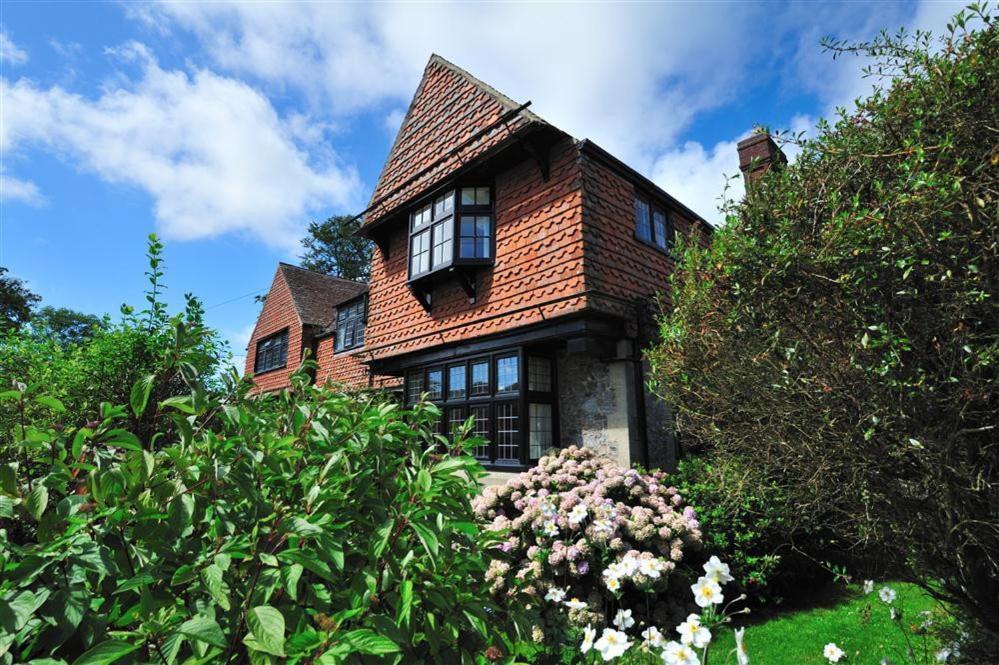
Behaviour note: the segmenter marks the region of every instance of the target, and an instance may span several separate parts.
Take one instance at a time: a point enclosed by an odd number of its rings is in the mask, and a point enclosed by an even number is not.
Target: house
[[[596,448],[622,462],[664,467],[674,465],[676,450],[668,410],[646,387],[648,368],[641,351],[655,340],[657,306],[668,306],[667,280],[674,265],[677,235],[707,243],[712,228],[699,216],[655,184],[589,140],[577,140],[436,54],[429,62],[378,180],[360,232],[375,242],[368,287],[317,276],[299,280],[301,289],[325,288],[327,295],[295,295],[299,286],[281,286],[302,272],[282,264],[250,345],[247,362],[262,390],[277,388],[286,377],[290,360],[309,347],[319,356],[319,378],[369,386],[402,384],[401,398],[409,404],[423,396],[443,408],[442,432],[473,416],[476,433],[488,441],[475,452],[498,479],[529,465],[553,445],[579,444]],[[280,370],[255,365],[279,330],[288,330]],[[758,153],[742,167],[756,170],[768,146],[755,139],[748,148]],[[287,287],[292,302],[307,301],[326,309],[303,314],[282,295]]]

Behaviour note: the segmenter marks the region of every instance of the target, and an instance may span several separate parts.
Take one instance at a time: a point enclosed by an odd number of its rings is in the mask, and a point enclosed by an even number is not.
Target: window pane
[[[451,261],[452,254],[452,236],[453,224],[451,219],[447,221],[435,224],[433,228],[433,254],[432,267],[437,267]]]
[[[491,252],[492,218],[488,216],[464,216],[461,220],[460,229],[461,237],[460,254],[461,258],[490,258]]]
[[[471,396],[481,396],[490,394],[489,379],[489,361],[478,361],[471,364]]]
[[[424,389],[423,378],[422,372],[417,372],[410,374],[407,378],[407,402],[412,403],[418,402]]]
[[[655,244],[661,248],[666,249],[668,244],[667,235],[667,230],[666,217],[664,213],[658,210],[653,213],[653,227]]]
[[[431,205],[427,205],[413,213],[412,220],[412,227],[415,229],[431,221],[432,216],[431,211]]]
[[[515,392],[519,389],[518,366],[518,356],[512,356],[503,358],[497,359],[497,393],[511,392]]]
[[[475,205],[476,192],[475,188],[463,188],[461,191],[461,205]]]
[[[476,203],[479,205],[489,205],[490,201],[490,191],[488,187],[481,187],[476,189]]]
[[[463,399],[466,395],[466,369],[464,364],[449,367],[448,372],[448,399]]]
[[[428,400],[440,400],[443,396],[443,373],[441,369],[427,371],[427,384]]]
[[[530,460],[536,460],[547,450],[552,447],[553,437],[552,405],[531,403],[529,407],[529,456]]]
[[[495,404],[496,414],[496,427],[497,461],[519,461],[519,442],[520,438],[518,404],[514,402],[501,402]]]
[[[529,361],[528,372],[529,390],[537,392],[550,392],[552,388],[551,371],[551,363],[549,359],[541,357],[530,356]]]
[[[454,192],[449,192],[436,200],[434,204],[434,219],[440,219],[450,214],[453,212]]]
[[[486,405],[470,407],[470,414],[474,419],[473,432],[473,436],[488,440],[481,445],[475,447],[474,454],[477,458],[488,459],[490,446],[488,441],[489,435],[489,429],[490,407]]]
[[[447,434],[451,435],[463,424],[466,419],[465,411],[465,407],[453,407],[447,410],[448,420]]]
[[[260,341],[257,345],[254,367],[254,372],[261,372],[286,366],[287,354],[287,345],[288,335],[287,330]]]
[[[648,203],[640,199],[635,198],[636,235],[641,239],[647,241],[651,241],[650,211]]]
[[[414,275],[420,274],[429,270],[430,254],[430,231],[429,229],[413,236],[412,241],[411,264],[411,274]]]

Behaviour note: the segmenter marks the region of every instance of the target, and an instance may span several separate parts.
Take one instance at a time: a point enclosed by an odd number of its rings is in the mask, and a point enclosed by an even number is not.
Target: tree
[[[736,462],[778,485],[787,503],[789,529],[819,528],[847,547],[868,546],[961,611],[986,652],[999,646],[999,531],[996,520],[999,490],[999,250],[999,31],[990,15],[972,7],[979,30],[968,29],[968,17],[959,13],[938,45],[926,33],[883,35],[865,45],[827,44],[835,53],[854,52],[873,58],[887,85],[832,124],[822,124],[815,140],[805,141],[796,163],[751,185],[744,201],[729,205],[728,223],[708,249],[687,248],[672,283],[673,307],[661,319],[662,344],[650,353],[660,394],[678,408],[678,422],[688,442],[722,460]]]
[[[31,317],[31,326],[38,329],[41,333],[51,336],[59,343],[64,346],[80,343],[91,338],[96,330],[104,326],[102,319],[94,315],[80,312],[68,308],[47,306]]]
[[[30,319],[33,308],[42,299],[28,289],[23,280],[10,276],[6,276],[8,269],[0,265],[0,330],[19,328]]]
[[[367,280],[369,276],[372,245],[371,241],[356,234],[361,225],[361,218],[348,215],[332,216],[323,222],[311,222],[308,229],[308,235],[301,241],[306,250],[301,257],[301,264],[304,268],[347,279],[360,280]]]

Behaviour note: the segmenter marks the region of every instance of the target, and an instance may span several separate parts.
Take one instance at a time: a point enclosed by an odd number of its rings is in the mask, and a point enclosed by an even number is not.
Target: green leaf
[[[178,631],[182,634],[189,638],[222,648],[227,646],[224,634],[222,630],[216,621],[210,618],[202,616],[197,616],[185,622],[179,627]]]
[[[428,528],[424,525],[413,522],[410,525],[416,533],[427,552],[432,557],[436,557],[438,553],[438,540],[436,535]]]
[[[184,396],[174,396],[160,402],[160,407],[171,407],[183,412],[184,413],[192,415],[196,413],[196,409],[193,405],[191,396],[188,395]]]
[[[140,416],[146,409],[155,379],[155,375],[151,374],[141,378],[135,382],[132,386],[130,394],[130,405],[136,417]]]
[[[284,657],[285,627],[285,620],[280,611],[273,607],[265,605],[252,608],[247,615],[247,623],[253,636],[244,639],[244,643],[249,647],[257,651],[261,651],[275,656]]]
[[[413,599],[413,584],[411,580],[406,579],[402,581],[400,588],[400,601],[397,613],[396,623],[400,625],[407,625],[410,619]]]
[[[38,483],[30,492],[24,504],[27,511],[37,522],[40,519],[46,508],[48,503],[48,490],[43,484]]]
[[[137,451],[142,451],[141,443],[137,436],[131,432],[123,429],[113,429],[108,432],[104,442],[106,445],[113,446],[128,450]]]
[[[400,647],[392,640],[369,629],[359,629],[350,632],[343,636],[342,641],[351,646],[354,652],[363,654],[378,655],[396,653],[400,651]]]
[[[0,464],[0,491],[12,496],[17,496],[18,492],[16,474],[12,465],[8,464]]]
[[[62,413],[66,411],[66,409],[62,402],[58,399],[49,395],[40,395],[35,398],[35,402],[44,406],[45,406],[58,413]]]
[[[119,640],[112,639],[103,642],[88,650],[73,662],[73,665],[108,665],[139,649],[141,645],[137,644],[132,644]]]
[[[211,564],[202,571],[202,579],[211,596],[219,606],[226,611],[230,611],[231,607],[229,598],[230,590],[228,586],[223,579],[223,572],[216,564]]]

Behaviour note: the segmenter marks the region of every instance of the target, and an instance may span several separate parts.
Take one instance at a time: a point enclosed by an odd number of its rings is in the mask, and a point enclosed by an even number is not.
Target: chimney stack
[[[741,141],[737,145],[740,167],[747,185],[757,181],[772,166],[779,168],[787,163],[787,158],[768,133],[759,132]]]

